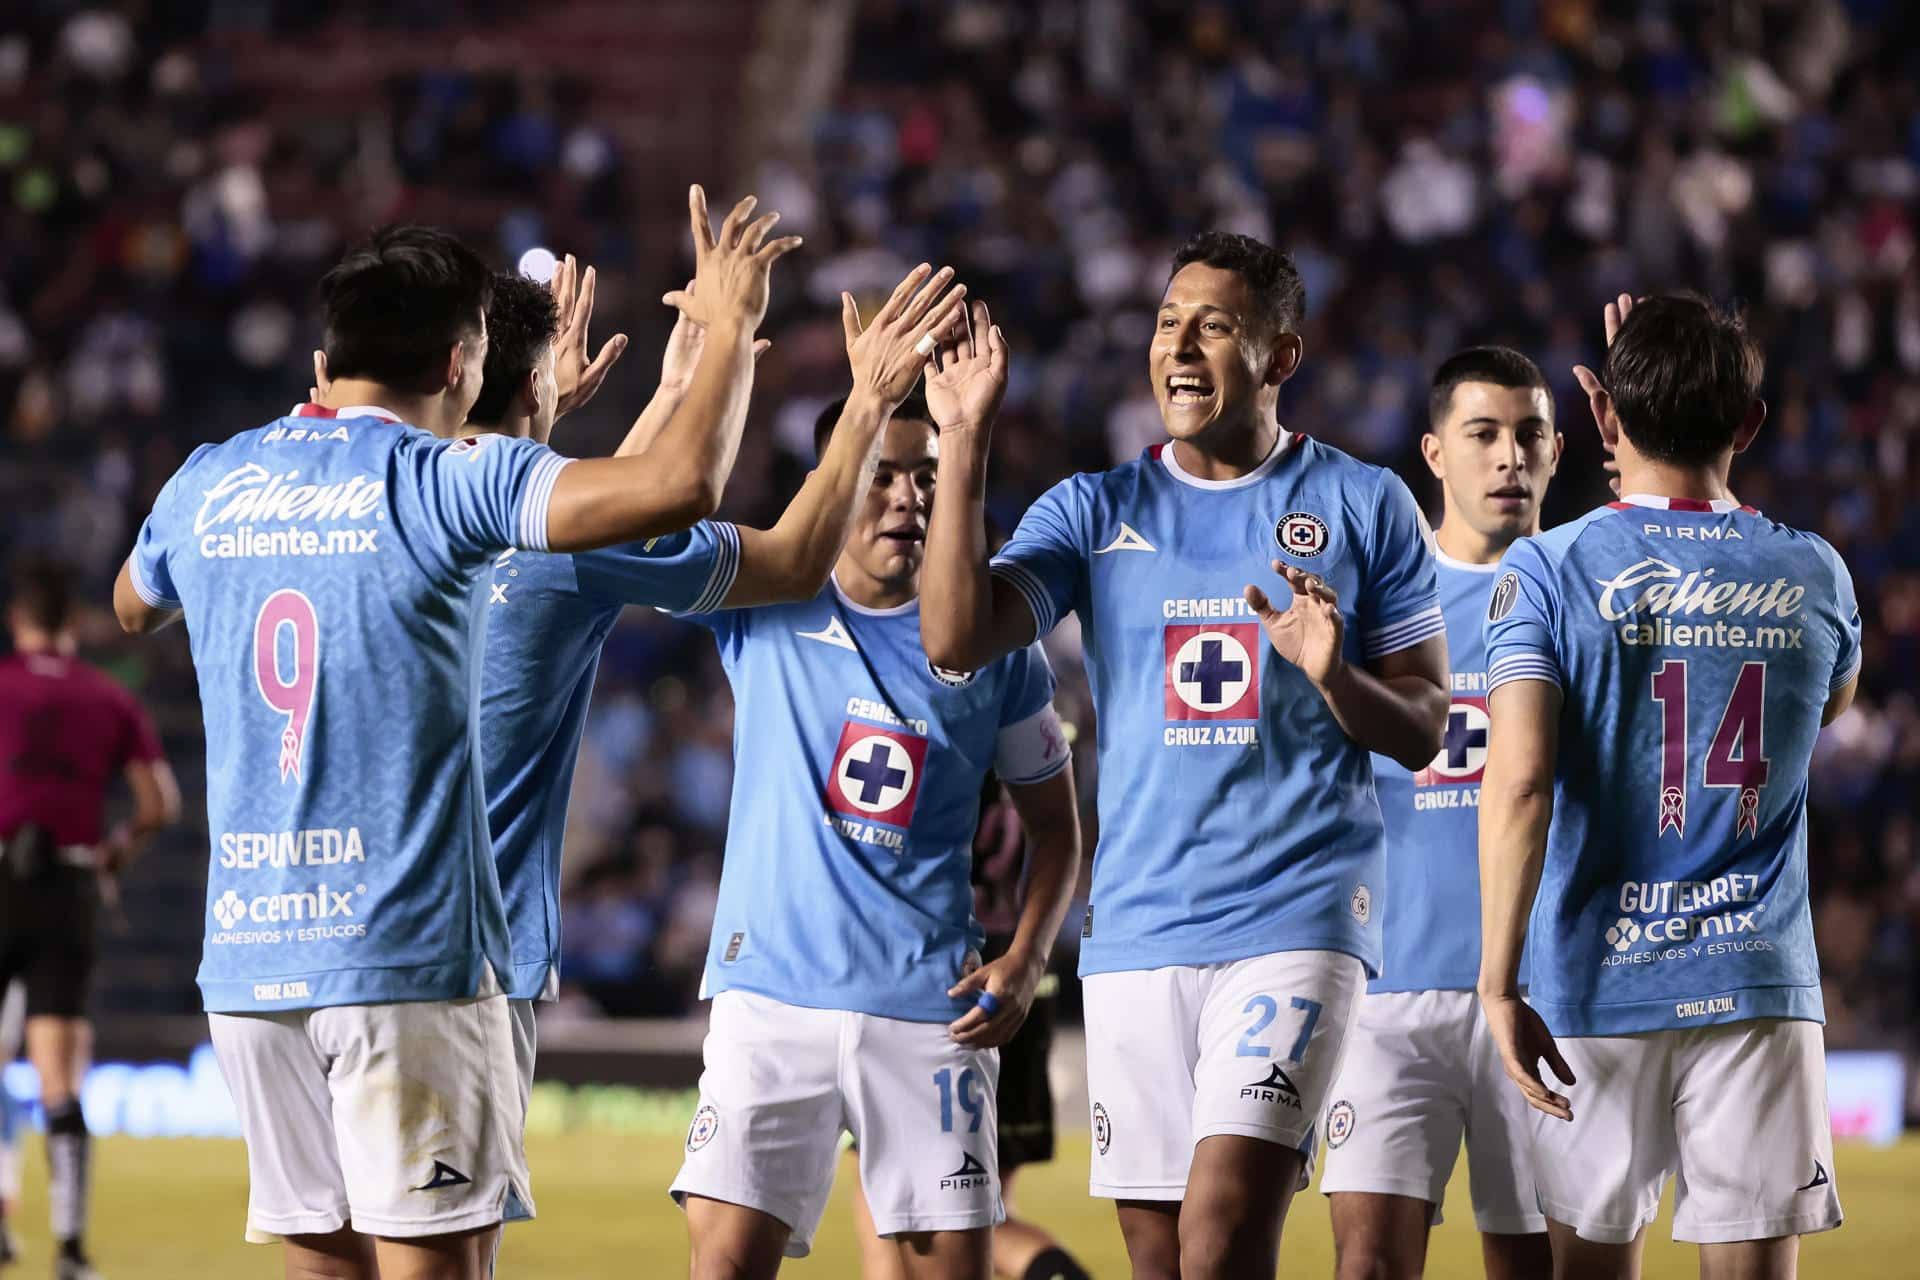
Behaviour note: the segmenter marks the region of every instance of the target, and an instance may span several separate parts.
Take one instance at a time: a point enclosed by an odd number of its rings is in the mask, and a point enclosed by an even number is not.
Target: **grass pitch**
[[[499,1270],[502,1280],[579,1280],[583,1277],[669,1278],[686,1274],[682,1216],[664,1193],[682,1153],[678,1133],[637,1137],[573,1134],[529,1139],[540,1220],[508,1230]],[[246,1245],[241,1238],[246,1197],[245,1157],[238,1141],[112,1139],[97,1144],[93,1253],[107,1280],[260,1280],[281,1275],[277,1247]],[[1846,1145],[1836,1153],[1838,1183],[1849,1220],[1841,1230],[1809,1238],[1803,1245],[1801,1275],[1809,1277],[1920,1275],[1920,1134],[1888,1150]],[[1021,1172],[1016,1207],[1058,1233],[1102,1280],[1122,1280],[1128,1273],[1110,1205],[1086,1197],[1087,1138],[1064,1134],[1060,1160]],[[7,1278],[51,1275],[52,1250],[46,1229],[45,1153],[35,1136],[27,1141],[24,1199],[13,1223],[26,1251]],[[1463,1163],[1448,1194],[1449,1219],[1434,1232],[1427,1274],[1433,1280],[1479,1277],[1478,1246],[1468,1207]],[[1325,1202],[1316,1192],[1298,1198],[1285,1235],[1282,1273],[1288,1276],[1330,1277],[1332,1249]],[[788,1265],[783,1275],[856,1277],[857,1255],[848,1224],[845,1165],[812,1258]],[[1645,1275],[1651,1280],[1697,1275],[1692,1247],[1672,1244],[1666,1214],[1650,1233]]]

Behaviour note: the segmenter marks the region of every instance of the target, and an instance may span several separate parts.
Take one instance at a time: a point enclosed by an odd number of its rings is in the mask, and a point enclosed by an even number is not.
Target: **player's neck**
[[[1494,564],[1500,561],[1508,547],[1521,536],[1531,536],[1541,531],[1537,517],[1529,529],[1514,537],[1483,533],[1449,512],[1435,531],[1435,540],[1441,552],[1450,559],[1468,564]]]
[[[833,571],[833,582],[846,599],[864,609],[887,610],[911,603],[918,595],[919,575],[917,571],[902,579],[890,580],[877,578],[862,568],[851,556],[843,554]]]
[[[464,423],[455,433],[457,438],[494,434],[517,438],[523,438],[532,435],[532,420],[525,416],[510,416],[498,423],[484,424],[471,421]]]
[[[1279,427],[1274,421],[1259,416],[1248,423],[1230,425],[1222,423],[1190,439],[1173,442],[1174,457],[1181,470],[1197,479],[1215,481],[1238,479],[1257,468],[1272,452],[1279,438]]]
[[[56,632],[50,632],[37,627],[15,627],[12,634],[13,646],[16,652],[27,654],[48,654],[70,658],[77,650],[77,642],[72,632],[64,629]]]
[[[442,421],[444,397],[404,391],[366,379],[334,379],[317,402],[324,407],[334,409],[360,405],[369,405],[387,410],[402,421],[448,438],[458,434],[458,425]]]
[[[1623,448],[1619,454],[1621,463],[1620,492],[1622,496],[1639,494],[1660,497],[1712,501],[1733,499],[1728,483],[1731,455],[1701,466],[1685,466],[1658,462],[1637,456],[1629,457]]]

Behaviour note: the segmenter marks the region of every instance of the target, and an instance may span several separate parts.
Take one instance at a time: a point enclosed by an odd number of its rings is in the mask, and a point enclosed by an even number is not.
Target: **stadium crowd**
[[[1867,662],[1856,707],[1825,733],[1810,786],[1816,913],[1832,1046],[1910,1043],[1920,999],[1920,509],[1913,505],[1920,438],[1920,16],[1896,0],[1692,6],[1653,0],[1311,0],[1203,4],[1085,0],[877,0],[859,5],[840,88],[801,146],[772,148],[743,182],[808,240],[777,288],[752,422],[726,512],[765,517],[810,463],[812,421],[844,375],[834,297],[887,287],[918,260],[956,263],[1015,344],[988,509],[1006,527],[1060,475],[1130,457],[1160,436],[1142,358],[1170,247],[1189,231],[1217,224],[1286,246],[1308,282],[1307,363],[1282,394],[1283,421],[1399,472],[1431,497],[1417,451],[1432,366],[1469,342],[1507,342],[1535,356],[1552,378],[1569,450],[1547,510],[1550,525],[1606,498],[1597,440],[1571,366],[1599,363],[1601,301],[1617,293],[1688,284],[1745,304],[1767,355],[1768,428],[1733,474],[1741,500],[1829,537],[1853,569],[1865,618]],[[686,277],[683,247],[637,239],[642,202],[677,206],[679,192],[654,189],[570,80],[446,68],[405,78],[353,120],[292,114],[233,86],[214,39],[222,22],[299,23],[288,5],[99,6],[29,2],[25,24],[0,40],[0,545],[57,552],[78,567],[104,612],[88,637],[157,711],[187,796],[198,797],[199,718],[184,634],[134,649],[111,635],[106,588],[158,486],[193,446],[281,413],[309,384],[312,282],[346,240],[375,222],[430,211],[506,265],[548,241],[602,267],[601,333],[625,327],[638,339],[588,420],[557,433],[562,450],[598,448],[645,399],[665,319],[647,301]],[[667,1015],[691,1006],[711,919],[732,774],[730,698],[705,634],[636,613],[608,645],[572,808],[565,970],[575,1010]],[[1064,715],[1091,729],[1071,638],[1055,641]],[[186,959],[177,985],[145,998],[198,1009]],[[443,5],[382,6],[391,21],[432,18]]]

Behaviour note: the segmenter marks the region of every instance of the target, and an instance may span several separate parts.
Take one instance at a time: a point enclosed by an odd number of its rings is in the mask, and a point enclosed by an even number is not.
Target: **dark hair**
[[[1612,398],[1622,429],[1638,451],[1654,461],[1694,466],[1711,460],[1729,448],[1756,398],[1763,370],[1762,358],[1740,315],[1723,311],[1696,294],[1671,294],[1637,302],[1608,349],[1601,380]]]
[[[824,456],[834,429],[847,404],[847,397],[841,397],[824,408],[816,421],[814,432],[815,462]],[[891,416],[895,420],[907,420],[926,423],[930,428],[937,429],[923,392],[916,387],[896,408]]]
[[[325,321],[324,344],[330,377],[366,379],[398,388],[428,390],[454,344],[472,335],[491,299],[493,275],[484,262],[454,236],[430,227],[404,226],[380,229],[327,272],[318,285]]]
[[[66,565],[49,559],[29,558],[17,562],[13,570],[10,608],[24,615],[28,624],[48,632],[58,632],[66,625],[71,615],[71,574]]]
[[[549,288],[522,275],[503,273],[494,276],[492,297],[487,310],[488,347],[481,390],[467,417],[471,423],[492,426],[501,423],[525,377],[534,369],[559,331],[559,311]]]
[[[1256,320],[1266,334],[1297,333],[1305,315],[1307,302],[1304,283],[1291,256],[1249,236],[1212,229],[1192,236],[1175,253],[1169,279],[1185,266],[1197,262],[1240,275],[1254,295],[1257,309]]]
[[[1505,388],[1526,388],[1547,391],[1550,415],[1552,400],[1550,386],[1541,368],[1525,354],[1509,347],[1488,345],[1467,348],[1447,358],[1434,373],[1429,398],[1430,429],[1438,430],[1450,409],[1453,392],[1462,383],[1482,383]]]

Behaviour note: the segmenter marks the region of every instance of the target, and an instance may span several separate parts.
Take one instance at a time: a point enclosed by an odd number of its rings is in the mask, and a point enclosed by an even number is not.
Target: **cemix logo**
[[[261,924],[276,924],[295,921],[350,918],[355,915],[353,898],[366,894],[366,886],[360,883],[349,890],[336,891],[324,882],[311,891],[260,895],[246,900],[230,888],[211,906],[212,913],[222,929],[232,929],[243,920]]]

